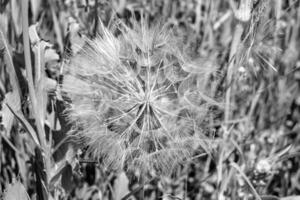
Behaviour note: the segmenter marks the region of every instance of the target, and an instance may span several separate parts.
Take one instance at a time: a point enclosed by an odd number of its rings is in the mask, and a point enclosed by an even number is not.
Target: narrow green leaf
[[[26,119],[20,112],[16,112],[7,102],[6,104],[7,106],[14,115],[20,122],[23,126],[33,139],[36,144],[40,147],[40,143],[38,138],[36,132]]]
[[[246,182],[251,189],[254,195],[257,200],[262,200],[262,199],[255,189],[253,185],[251,183],[247,176],[245,174],[237,164],[232,162],[232,163],[229,164],[235,169],[235,170],[239,172]]]

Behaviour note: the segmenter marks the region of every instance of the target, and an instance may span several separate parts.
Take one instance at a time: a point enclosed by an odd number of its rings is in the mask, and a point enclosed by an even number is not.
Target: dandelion
[[[153,171],[159,174],[170,172],[178,164],[193,155],[194,150],[202,149],[209,153],[209,143],[202,130],[200,124],[208,113],[208,108],[217,102],[207,96],[200,81],[210,76],[216,70],[211,66],[207,70],[205,66],[199,66],[180,50],[178,41],[165,26],[148,26],[143,18],[140,23],[132,20],[132,28],[121,22],[115,23],[111,29],[101,26],[101,34],[92,40],[87,40],[86,45],[71,59],[70,63],[66,68],[66,75],[62,86],[63,90],[72,102],[67,112],[70,120],[74,125],[72,130],[84,138],[92,155],[104,162],[107,166],[113,169],[129,169],[137,168],[145,172]]]

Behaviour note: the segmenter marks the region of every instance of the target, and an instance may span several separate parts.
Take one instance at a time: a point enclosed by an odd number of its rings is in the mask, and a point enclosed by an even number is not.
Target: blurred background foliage
[[[299,159],[300,145],[299,127],[300,111],[300,3],[296,0],[245,0],[251,5],[249,10],[238,0],[138,0],[65,0],[61,1],[51,0],[0,0],[0,100],[1,104],[0,165],[0,195],[6,200],[19,199],[123,199],[127,193],[133,199],[280,199],[285,200],[300,199],[300,174]],[[71,127],[63,113],[68,99],[61,98],[59,84],[63,79],[63,69],[70,56],[75,55],[84,44],[86,38],[94,38],[98,33],[100,20],[107,26],[113,18],[119,18],[128,23],[133,16],[138,20],[145,15],[151,24],[158,20],[172,28],[183,44],[186,52],[205,66],[217,66],[220,79],[212,88],[213,97],[225,103],[227,107],[224,111],[214,110],[215,115],[205,121],[209,136],[214,139],[212,156],[202,156],[185,163],[170,177],[157,177],[141,185],[134,175],[113,171],[90,159],[83,148],[79,148],[73,138],[66,135]]]

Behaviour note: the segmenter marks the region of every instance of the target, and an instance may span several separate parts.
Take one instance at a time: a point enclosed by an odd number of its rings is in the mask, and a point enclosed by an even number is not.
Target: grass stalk
[[[242,34],[244,30],[242,24],[238,23],[235,28],[234,35],[232,40],[230,53],[229,58],[229,65],[227,71],[227,84],[230,85],[232,81],[233,79],[233,75],[235,64],[234,59],[235,61],[235,56],[237,52],[239,44],[240,44]],[[226,143],[228,136],[230,131],[228,129],[230,125],[228,122],[230,121],[231,117],[231,108],[230,110],[231,104],[230,106],[231,98],[231,86],[229,86],[229,87],[226,92],[225,107],[225,123],[228,127],[227,126],[223,137],[224,141],[222,142]],[[220,152],[220,156],[218,164],[218,183],[220,183],[223,177],[222,173],[223,169],[223,161],[224,155],[223,155],[225,151],[223,147],[227,145],[222,145],[221,148]]]
[[[232,167],[238,172],[239,172],[239,173],[243,178],[252,191],[253,194],[256,200],[262,200],[262,199],[254,187],[251,182],[246,175],[239,166],[235,163],[231,162],[230,165]]]
[[[240,44],[242,34],[244,30],[242,24],[238,23],[235,28],[234,35],[232,40],[230,53],[229,58],[229,65],[227,71],[227,84],[230,85],[232,81],[233,79],[233,75],[235,64],[234,59],[235,61],[235,56],[237,52],[239,44]],[[231,99],[231,86],[229,86],[228,90],[226,92],[226,96],[225,115],[225,123],[227,124],[231,117],[230,103]]]
[[[30,51],[29,37],[28,16],[28,0],[24,0],[23,2],[22,0],[22,16],[23,36],[24,51],[25,63],[26,72],[28,83],[30,99],[31,99],[33,113],[36,121],[36,125],[38,130],[38,135],[42,148],[46,147],[46,144],[44,130],[41,124],[40,117],[37,105],[37,101],[35,93],[32,70],[32,65]]]
[[[235,57],[239,47],[244,29],[243,24],[240,22],[246,22],[250,20],[251,16],[251,14],[252,0],[241,0],[240,3],[238,10],[232,0],[230,0],[230,3],[232,8],[235,15],[234,15],[237,21],[237,23],[234,30],[234,34],[232,40],[229,57],[229,64],[227,70],[227,83],[229,86],[227,92],[226,90],[226,95],[225,99],[226,103],[225,108],[225,123],[228,124],[227,122],[230,120],[231,116],[230,106],[231,98],[231,86],[230,86],[233,80],[233,76],[235,69],[235,61],[236,57]]]
[[[21,93],[19,85],[19,81],[17,78],[17,77],[13,62],[11,51],[8,44],[6,37],[3,31],[0,25],[0,43],[3,43],[4,49],[7,52],[3,54],[5,55],[4,56],[5,62],[8,66],[7,65],[7,69],[9,76],[10,82],[12,86],[13,91],[18,94],[19,98],[21,95]]]
[[[47,199],[49,195],[48,191],[47,193],[48,183],[47,177],[48,179],[50,172],[50,162],[51,164],[49,153],[49,149],[47,145],[45,132],[43,126],[43,117],[38,106],[32,70],[32,66],[30,49],[29,36],[28,10],[28,0],[22,0],[22,16],[23,38],[24,52],[26,73],[28,82],[29,94],[31,101],[32,109],[38,131],[37,132],[38,138],[41,145],[36,151],[40,151],[39,154],[43,156],[39,162],[45,161],[45,165],[39,165],[45,167],[45,169],[39,169],[41,173],[46,172],[46,176],[42,176],[43,180],[37,180],[43,184],[42,186],[37,186],[37,188],[44,188],[46,191],[39,191],[42,195],[38,197],[43,199]],[[40,63],[35,63],[38,64]]]
[[[221,146],[220,151],[220,155],[217,168],[218,174],[218,183],[220,184],[223,178],[223,162],[226,145],[227,141],[228,141],[230,132],[231,132],[230,127],[233,127],[228,123],[231,118],[231,96],[232,90],[231,85],[233,81],[233,77],[236,65],[235,64],[236,57],[240,43],[241,43],[242,36],[244,29],[242,22],[246,22],[250,20],[251,16],[251,12],[252,0],[241,0],[238,9],[237,8],[232,0],[230,2],[230,3],[236,18],[237,23],[235,27],[230,49],[229,60],[229,64],[227,70],[227,85],[229,86],[226,92],[225,101],[225,122],[226,126],[224,131],[223,140],[224,145]],[[219,198],[223,198],[224,189],[219,191]]]
[[[196,24],[195,30],[196,28],[196,32],[198,35],[200,31],[200,27],[202,18],[202,7],[201,9],[202,5],[202,0],[198,0],[197,2],[196,11],[196,21],[195,26]]]

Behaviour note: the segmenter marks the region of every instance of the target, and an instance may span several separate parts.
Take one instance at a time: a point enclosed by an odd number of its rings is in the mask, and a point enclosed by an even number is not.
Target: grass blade
[[[6,104],[6,105],[10,110],[23,126],[33,139],[36,144],[40,147],[40,143],[37,136],[36,132],[26,119],[20,112],[16,112],[9,104]]]
[[[251,183],[247,176],[244,173],[237,164],[232,162],[232,163],[229,164],[235,169],[235,170],[239,172],[246,182],[252,191],[254,195],[257,200],[262,200],[260,196],[257,192],[254,187]]]

